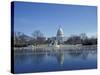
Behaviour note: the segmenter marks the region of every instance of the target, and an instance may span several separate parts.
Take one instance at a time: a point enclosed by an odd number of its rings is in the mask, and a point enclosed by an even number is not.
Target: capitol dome
[[[60,27],[57,31],[57,36],[63,37],[64,33],[63,34],[63,29]]]

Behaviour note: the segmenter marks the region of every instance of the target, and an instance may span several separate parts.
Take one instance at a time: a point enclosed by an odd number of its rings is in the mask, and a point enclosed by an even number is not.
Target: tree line
[[[83,33],[79,35],[74,35],[68,38],[64,43],[67,44],[76,45],[76,44],[89,45],[97,45],[97,37],[89,37],[84,33]]]
[[[32,36],[29,36],[21,32],[14,32],[14,36],[13,34],[12,38],[14,42],[14,47],[25,47],[29,45],[35,45],[35,46],[43,44],[50,44],[51,42],[50,38],[46,38],[41,31],[37,30],[35,31],[30,35]],[[80,34],[82,35],[74,35],[67,38],[67,40],[65,40],[63,44],[67,44],[66,45],[68,44],[73,45],[79,44],[86,45],[97,45],[97,37],[93,37],[89,38],[85,33]]]

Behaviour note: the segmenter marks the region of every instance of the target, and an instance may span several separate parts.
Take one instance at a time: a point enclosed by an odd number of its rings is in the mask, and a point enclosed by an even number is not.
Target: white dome
[[[57,30],[57,36],[63,36],[64,35],[63,30],[61,27]]]

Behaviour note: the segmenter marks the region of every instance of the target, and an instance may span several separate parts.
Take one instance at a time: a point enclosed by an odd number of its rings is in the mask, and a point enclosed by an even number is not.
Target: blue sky
[[[64,31],[64,35],[67,36],[69,36],[73,34],[77,34],[77,35],[81,33],[85,33],[89,36],[94,35],[96,35],[97,31],[97,8],[94,6],[86,6],[70,5],[53,4],[39,3],[22,2],[15,2],[14,9],[14,31],[21,32],[26,33],[24,34],[30,35],[36,30],[40,30],[44,35],[44,36],[48,37],[55,36],[58,28],[59,28],[60,25]]]

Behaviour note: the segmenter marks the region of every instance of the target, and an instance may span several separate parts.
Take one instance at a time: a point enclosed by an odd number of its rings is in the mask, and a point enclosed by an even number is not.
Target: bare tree
[[[81,32],[80,37],[82,40],[86,40],[88,38],[86,34],[84,33],[82,33]]]
[[[35,39],[34,43],[32,43],[36,45],[43,44],[46,42],[46,39],[41,31],[37,30],[32,33],[33,39]]]
[[[41,31],[37,30],[32,33],[33,38],[37,39],[39,37],[43,37],[43,33]]]
[[[28,38],[30,37],[21,32],[15,32],[14,35],[14,46],[21,46],[19,47],[23,46],[27,46],[28,45],[28,41],[31,40]]]

